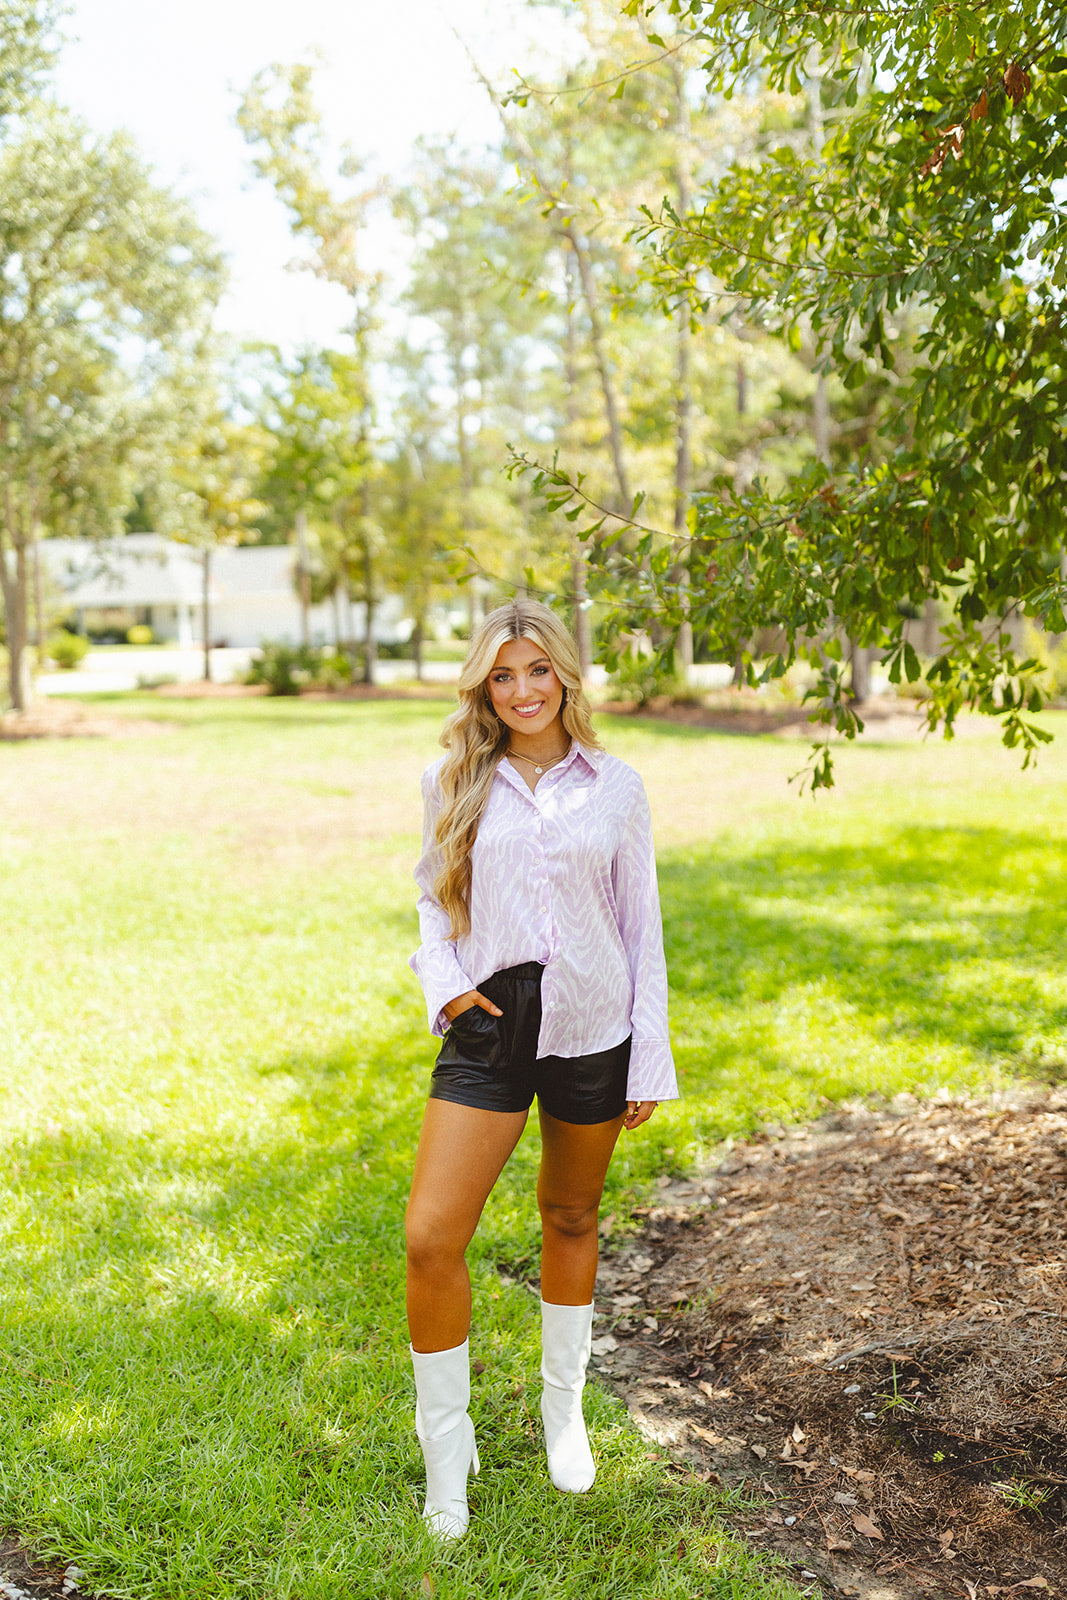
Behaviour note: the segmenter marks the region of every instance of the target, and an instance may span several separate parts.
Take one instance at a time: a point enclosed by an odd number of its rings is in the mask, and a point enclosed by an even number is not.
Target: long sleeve
[[[423,774],[422,785],[424,808],[423,850],[414,875],[420,890],[418,910],[422,943],[408,962],[423,987],[431,1033],[442,1036],[448,1027],[442,1008],[450,1000],[476,987],[464,970],[457,956],[455,942],[449,938],[450,925],[449,918],[433,894],[433,885],[440,867],[440,850],[435,837],[435,827],[441,801],[436,768],[430,768]]]
[[[669,1038],[667,1015],[667,979],[650,812],[643,788],[638,780],[625,836],[614,861],[613,876],[619,928],[632,975],[634,996],[631,1014],[632,1048],[627,1089],[627,1099],[661,1101],[679,1097]]]

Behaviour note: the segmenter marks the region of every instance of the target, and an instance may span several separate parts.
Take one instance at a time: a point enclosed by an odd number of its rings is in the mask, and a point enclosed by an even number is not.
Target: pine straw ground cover
[[[1067,1095],[1062,1090],[923,1105],[904,1097],[882,1114],[859,1108],[740,1145],[703,1177],[665,1185],[658,1205],[640,1208],[641,1231],[601,1269],[608,1322],[596,1345],[601,1372],[625,1399],[643,1432],[708,1481],[760,1486],[761,1512],[737,1519],[750,1539],[789,1558],[799,1576],[847,1596],[1063,1592],[1067,1561]]]

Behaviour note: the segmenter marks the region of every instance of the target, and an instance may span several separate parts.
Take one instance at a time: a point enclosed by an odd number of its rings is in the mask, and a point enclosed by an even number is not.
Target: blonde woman
[[[471,1303],[465,1253],[489,1194],[518,1140],[536,1095],[543,1146],[537,1194],[542,1224],[542,1413],[550,1477],[557,1489],[578,1494],[590,1488],[596,1473],[581,1412],[598,1255],[598,1209],[608,1165],[621,1128],[636,1129],[677,1089],[667,1030],[665,963],[648,806],[638,775],[602,749],[592,727],[573,638],[549,608],[520,599],[493,611],[476,630],[459,681],[459,706],[441,734],[447,754],[424,774],[424,852],[417,871],[422,942],[411,963],[425,991],[431,1030],[442,1038],[422,1127],[406,1219],[409,1326],[417,1395],[416,1430],[426,1463],[425,1523],[441,1538],[458,1539],[468,1528],[467,1477],[479,1465],[469,1405],[468,1337]]]

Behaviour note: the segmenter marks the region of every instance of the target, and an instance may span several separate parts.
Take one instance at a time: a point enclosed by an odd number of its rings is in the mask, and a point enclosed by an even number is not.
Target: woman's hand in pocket
[[[461,1014],[475,1007],[480,1007],[493,1016],[499,1017],[503,1014],[492,1001],[475,989],[460,995],[446,1003],[442,1009],[445,1017],[451,1023]]]

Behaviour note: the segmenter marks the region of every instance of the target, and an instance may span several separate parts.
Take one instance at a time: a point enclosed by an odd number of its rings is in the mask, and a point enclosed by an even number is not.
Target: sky
[[[177,5],[149,0],[73,0],[55,84],[57,96],[99,131],[128,128],[161,179],[191,200],[203,225],[219,239],[228,257],[232,284],[220,309],[219,326],[236,336],[293,346],[331,343],[346,320],[347,304],[341,290],[285,268],[296,253],[280,201],[251,171],[248,149],[234,123],[240,93],[263,66],[321,55],[318,95],[331,141],[349,142],[380,171],[403,177],[418,136],[455,134],[471,148],[496,140],[495,114],[452,29],[457,30],[493,81],[506,86],[513,68],[541,55],[558,25],[553,16],[513,0],[405,0],[401,6],[376,0],[183,0]],[[402,269],[404,245],[384,209],[375,222],[369,264]]]

